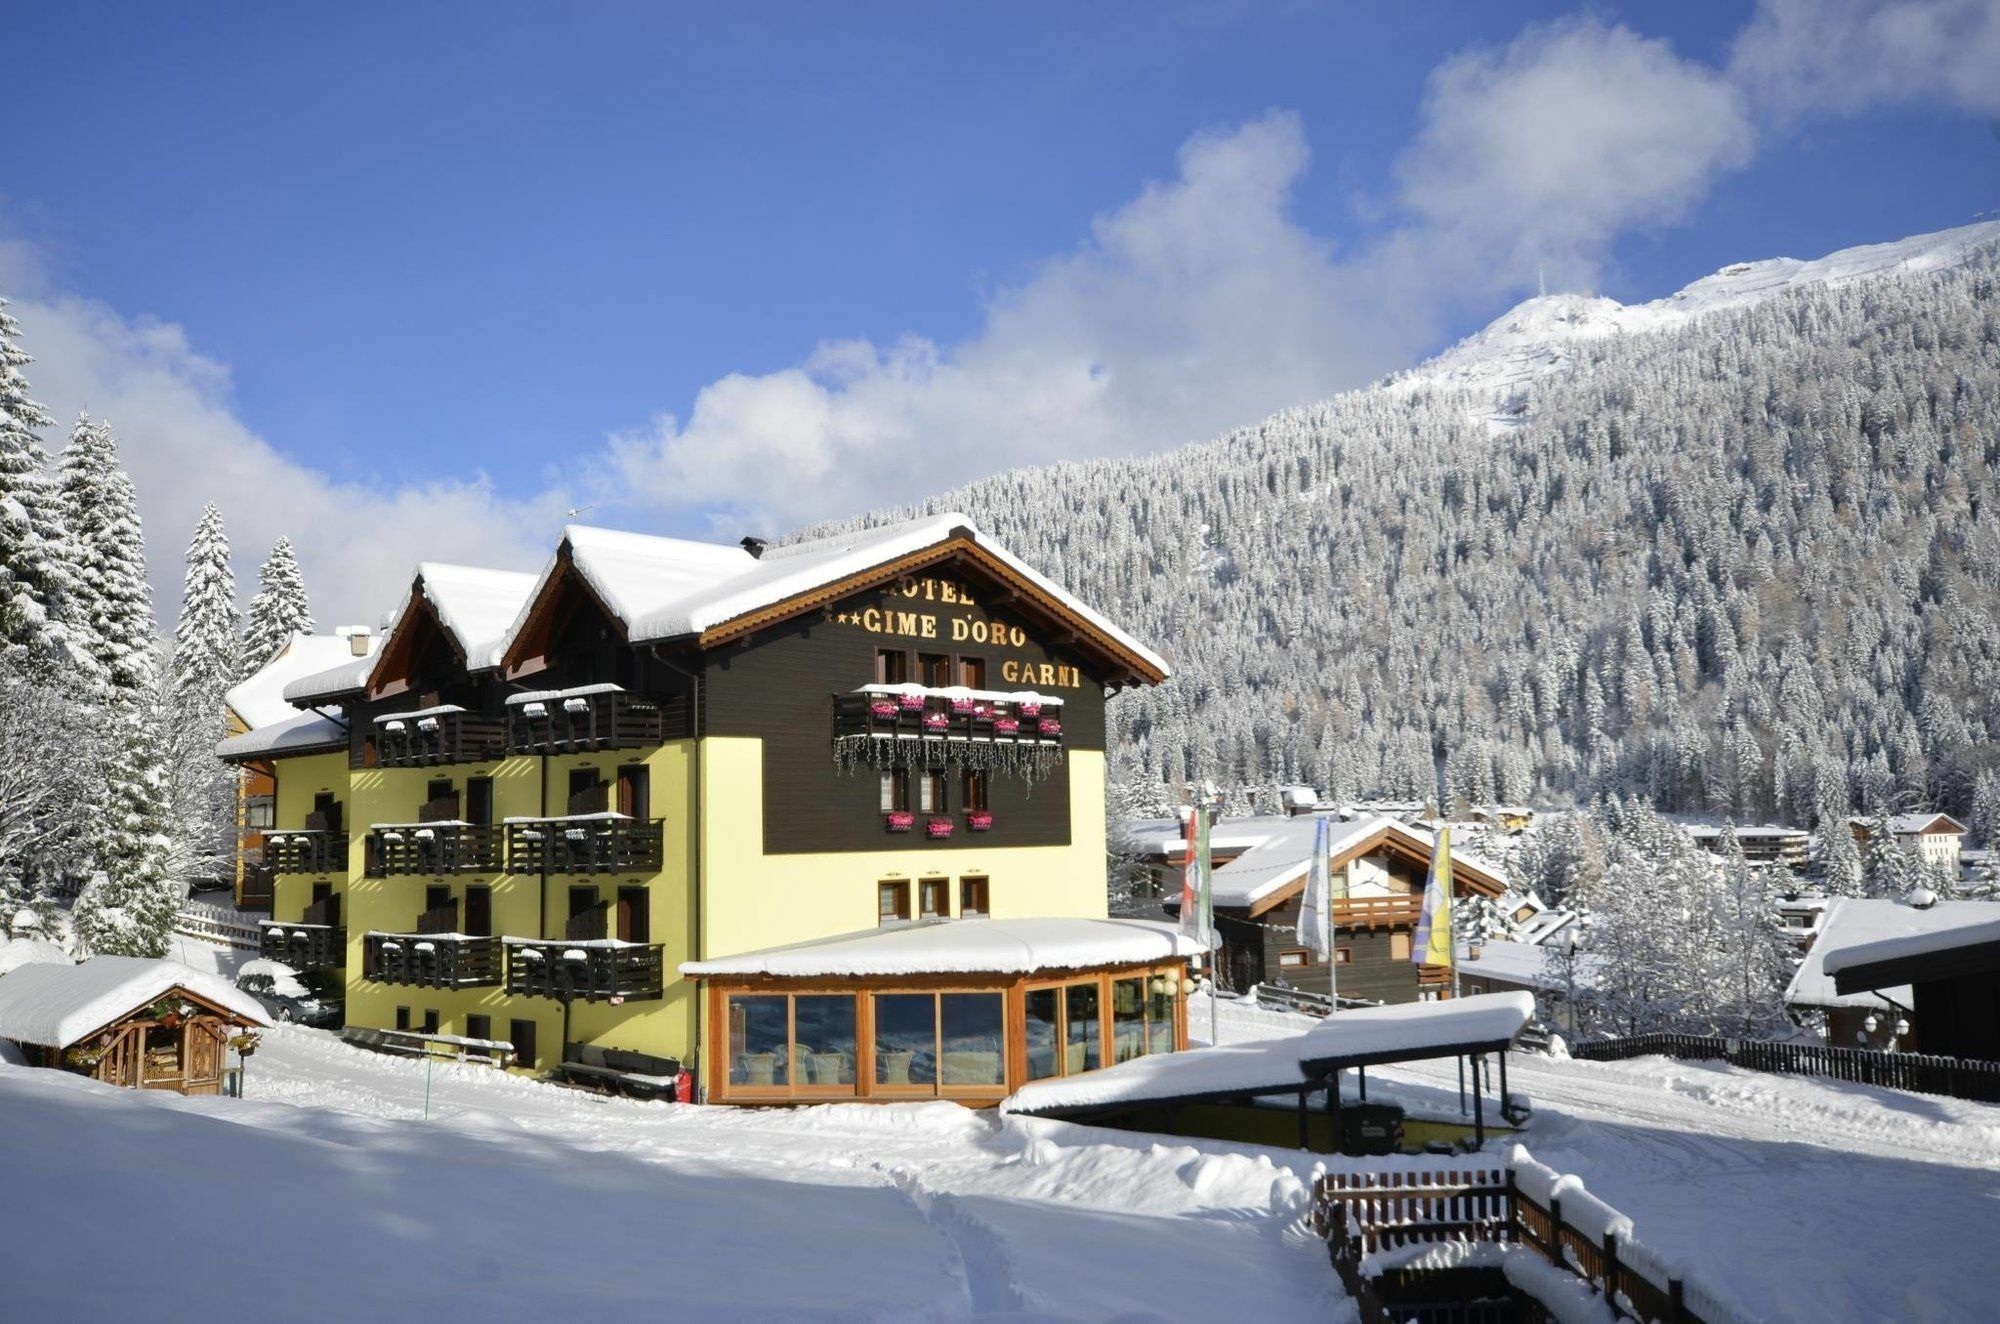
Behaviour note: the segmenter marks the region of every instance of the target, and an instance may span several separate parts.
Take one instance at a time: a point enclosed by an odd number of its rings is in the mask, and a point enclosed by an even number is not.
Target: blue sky
[[[11,128],[0,142],[0,294],[16,298],[38,393],[55,408],[111,412],[146,496],[156,563],[173,558],[202,496],[220,497],[248,561],[279,531],[300,539],[316,594],[347,616],[379,597],[415,556],[523,561],[551,541],[563,507],[593,503],[607,523],[708,536],[850,513],[1018,462],[1165,448],[1365,381],[1486,322],[1551,271],[1554,286],[1653,298],[1733,260],[1831,249],[1965,223],[2000,204],[1988,0],[1835,3],[1840,15],[1776,0],[1750,5],[738,5],[38,6],[9,17]],[[345,536],[359,510],[394,526],[364,559]],[[1275,322],[1270,345],[1247,344],[1235,321]],[[1876,24],[1918,10],[1889,53]],[[1490,133],[1541,116],[1536,132]]]

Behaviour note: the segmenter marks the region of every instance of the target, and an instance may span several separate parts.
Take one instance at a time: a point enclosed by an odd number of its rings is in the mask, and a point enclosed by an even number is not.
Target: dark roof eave
[[[2000,941],[1988,940],[1925,954],[1891,958],[1848,967],[1833,974],[1836,993],[1844,995],[1983,974],[2000,974]]]
[[[230,764],[243,764],[292,757],[341,752],[349,749],[349,742],[344,738],[338,741],[286,747],[279,749],[237,754],[220,754],[216,756],[220,761]]]

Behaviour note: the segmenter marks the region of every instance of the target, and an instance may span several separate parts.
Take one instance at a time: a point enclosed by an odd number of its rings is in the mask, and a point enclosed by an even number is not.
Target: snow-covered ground
[[[1563,1061],[1516,1053],[1510,1060],[1509,1088],[1531,1096],[1536,1114],[1524,1139],[1539,1161],[1582,1177],[1587,1187],[1634,1220],[1639,1239],[1677,1262],[1751,1319],[1815,1321],[1960,1321],[1992,1318],[2000,1292],[2000,1266],[1988,1249],[2000,1216],[2000,1107],[1805,1077],[1770,1075],[1726,1066],[1647,1058],[1615,1063]],[[1457,1107],[1456,1064],[1445,1061],[1370,1070],[1371,1098],[1389,1094],[1435,1110]],[[1223,1043],[1294,1031],[1310,1020],[1225,1001],[1221,1007]],[[1190,1029],[1207,1038],[1207,1003],[1190,1006]]]

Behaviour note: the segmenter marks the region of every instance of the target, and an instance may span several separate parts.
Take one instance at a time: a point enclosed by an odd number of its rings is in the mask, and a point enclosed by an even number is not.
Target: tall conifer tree
[[[254,673],[280,652],[294,635],[311,633],[314,627],[302,573],[288,537],[280,537],[258,572],[260,587],[249,608],[240,671],[244,677]]]
[[[48,458],[37,431],[55,422],[29,395],[29,383],[21,370],[33,360],[17,346],[18,324],[6,311],[6,301],[0,298],[0,648],[28,666],[80,669],[93,678],[97,667],[84,646],[77,618],[78,583],[60,495],[48,471]]]
[[[60,461],[62,498],[79,568],[81,616],[87,626],[86,646],[99,664],[113,706],[124,708],[153,701],[159,680],[157,631],[146,573],[144,539],[133,483],[121,465],[117,443],[107,422],[80,417]]]

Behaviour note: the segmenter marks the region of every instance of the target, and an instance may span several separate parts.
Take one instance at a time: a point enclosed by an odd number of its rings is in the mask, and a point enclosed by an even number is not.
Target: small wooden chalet
[[[1296,937],[1298,915],[1312,856],[1316,820],[1307,816],[1286,820],[1257,844],[1214,870],[1212,893],[1220,947],[1216,966],[1222,986],[1238,991],[1281,980],[1294,988],[1324,994],[1335,984],[1340,997],[1384,1003],[1413,1002],[1445,985],[1447,972],[1418,968],[1410,958],[1434,844],[1431,832],[1385,815],[1368,814],[1329,825],[1337,978]],[[1453,855],[1454,895],[1498,898],[1508,891],[1503,873],[1456,850]],[[1178,891],[1168,899],[1168,910],[1178,911]]]
[[[986,1107],[1031,1081],[1083,1075],[1119,1063],[1186,1047],[1186,964],[1199,947],[1167,925],[1140,920],[1045,917],[910,924],[681,965],[682,972],[707,983],[710,1040],[727,1055],[708,1083],[710,1102],[783,1104],[848,1100],[899,1101],[940,1098]]]
[[[19,1044],[32,1064],[71,1071],[114,1085],[209,1096],[220,1092],[228,1040],[235,1031],[270,1024],[260,1004],[222,981],[170,961],[100,955],[77,965],[46,963],[22,965],[0,979],[0,1038]]]
[[[1959,903],[1986,914],[1962,913],[1954,923],[1919,932],[1846,946],[1822,959],[1838,993],[1847,995],[1907,988],[1913,1033],[1909,1051],[2000,1062],[2000,914],[1990,902]]]

